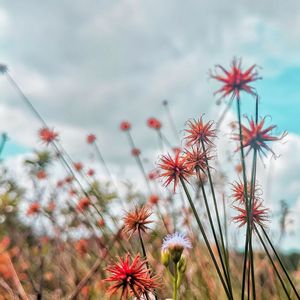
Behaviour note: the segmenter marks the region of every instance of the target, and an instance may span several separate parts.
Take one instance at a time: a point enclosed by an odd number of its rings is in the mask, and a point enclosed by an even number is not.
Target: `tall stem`
[[[178,278],[178,263],[174,263],[174,272],[173,287],[173,300],[178,300],[178,288],[177,284]]]
[[[186,185],[183,178],[181,177],[180,176],[180,180],[183,187],[188,200],[193,212],[202,235],[204,239],[206,245],[215,267],[222,284],[223,287],[228,298],[229,299],[233,300],[233,296],[229,293],[228,288],[224,280],[217,262],[210,245],[209,241],[205,232],[199,216],[193,202]]]

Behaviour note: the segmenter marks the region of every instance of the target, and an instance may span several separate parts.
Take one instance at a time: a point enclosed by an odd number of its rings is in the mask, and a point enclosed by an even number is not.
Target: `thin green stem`
[[[177,283],[178,279],[178,263],[175,263],[174,261],[174,270],[173,287],[173,300],[178,300],[178,287]]]
[[[273,260],[261,235],[255,225],[254,224],[254,229],[259,238],[260,241],[271,263],[278,278],[283,288],[288,299],[292,299],[291,298],[286,287],[282,278],[279,273],[275,264]]]
[[[205,232],[199,216],[193,202],[186,185],[183,178],[181,177],[180,176],[180,180],[183,187],[186,195],[195,217],[200,230],[203,237],[208,250],[213,262],[226,294],[228,298],[232,300],[233,296],[229,293],[228,288],[225,282],[217,262],[210,245],[209,241]]]

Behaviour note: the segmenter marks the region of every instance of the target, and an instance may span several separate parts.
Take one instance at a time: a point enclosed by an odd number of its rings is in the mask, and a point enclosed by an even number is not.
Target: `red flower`
[[[84,197],[80,199],[77,205],[77,210],[81,212],[82,212],[88,208],[90,206],[91,202],[89,198],[88,197]]]
[[[70,184],[74,179],[74,177],[72,176],[67,176],[65,179],[65,183],[66,183]]]
[[[159,171],[158,170],[154,170],[148,173],[148,179],[150,180],[154,180],[159,177]]]
[[[127,121],[123,121],[122,123],[121,121],[120,128],[122,131],[127,131],[131,129],[131,124]]]
[[[58,135],[59,134],[53,131],[46,127],[39,130],[39,135],[40,139],[48,145],[50,143],[56,140],[57,140]]]
[[[132,263],[131,262],[129,253],[127,254],[124,259],[118,257],[118,262],[113,265],[108,267],[106,270],[112,274],[109,278],[105,279],[105,281],[110,282],[114,282],[107,291],[111,295],[116,294],[120,289],[121,293],[121,299],[127,299],[131,296],[135,296],[139,300],[141,296],[153,291],[158,285],[157,280],[159,279],[155,276],[151,278],[150,271],[146,265],[146,261],[141,259],[139,255],[134,257]]]
[[[231,95],[232,98],[240,96],[240,92],[243,91],[252,95],[257,95],[253,87],[249,85],[250,83],[263,78],[258,76],[258,72],[256,70],[257,65],[253,65],[243,72],[241,65],[241,60],[234,58],[231,65],[231,69],[227,70],[223,67],[221,65],[217,65],[216,68],[221,70],[224,74],[211,74],[211,77],[221,82],[222,82],[223,86],[213,94],[221,93],[221,98]]]
[[[207,157],[207,156],[206,152],[199,148],[201,147],[198,146],[196,147],[191,147],[193,148],[189,151],[188,149],[185,149],[185,153],[186,165],[192,170],[190,171],[195,171],[197,172],[201,170],[204,173],[206,168],[207,170],[206,156],[208,160],[209,159],[212,157]]]
[[[266,223],[269,219],[268,214],[269,209],[265,208],[262,203],[262,201],[256,200],[255,199],[252,203],[251,223],[252,225],[255,223],[260,225],[265,226],[265,221]],[[239,213],[240,214],[232,218],[233,222],[239,223],[239,227],[240,227],[244,226],[247,222],[247,212],[245,208],[237,207],[239,206],[234,206],[234,207]]]
[[[60,188],[64,185],[64,181],[62,180],[58,180],[56,186],[58,187],[56,188]]]
[[[239,202],[240,204],[244,204],[245,202],[245,197],[244,184],[241,182],[236,181],[230,185],[232,185],[232,192],[233,192],[231,196],[232,197],[234,202]],[[259,200],[261,189],[255,183],[254,190],[252,193],[252,199]],[[247,198],[250,199],[251,187],[251,185],[248,181],[247,188]]]
[[[185,158],[181,156],[179,152],[178,151],[173,159],[170,155],[171,154],[165,155],[163,155],[160,161],[159,166],[164,172],[158,177],[164,177],[166,178],[164,184],[166,186],[168,186],[173,180],[174,182],[174,192],[175,192],[177,184],[180,179],[181,178],[185,180],[190,176],[192,172],[191,172],[186,163],[186,159]]]
[[[152,117],[153,118],[149,118],[147,121],[147,125],[151,128],[154,129],[159,130],[162,126],[161,122],[157,119]]]
[[[34,202],[31,204],[30,205],[27,210],[27,215],[30,216],[35,214],[39,212],[40,210],[40,204],[36,202]]]
[[[217,136],[216,135],[216,131],[213,127],[214,125],[213,121],[209,121],[208,123],[204,124],[203,122],[203,118],[201,115],[200,119],[187,122],[188,129],[184,130],[187,134],[188,135],[184,138],[187,140],[187,146],[198,145],[202,142],[211,145],[213,144],[212,139]]]
[[[266,156],[266,151],[271,151],[275,155],[273,151],[267,144],[267,142],[281,140],[287,133],[283,133],[280,137],[271,136],[269,133],[277,126],[273,125],[263,129],[265,121],[264,117],[257,125],[253,119],[248,119],[249,124],[249,128],[243,125],[242,126],[242,144],[244,148],[249,146],[249,149],[246,154],[247,155],[251,149],[254,149]],[[235,134],[233,138],[235,140],[240,140],[239,134]]]
[[[131,154],[134,156],[139,156],[141,153],[140,149],[136,148],[134,148],[131,150]]]
[[[38,179],[40,179],[41,180],[46,178],[47,176],[46,172],[43,170],[39,170],[41,171],[38,171],[36,175]]]
[[[127,213],[123,220],[124,220],[124,232],[132,234],[136,231],[141,231],[146,232],[147,228],[148,229],[147,225],[153,222],[149,220],[149,218],[152,213],[147,207],[143,206],[141,207],[135,207],[135,209],[134,210]]]
[[[153,205],[157,204],[159,200],[159,196],[154,194],[153,194],[149,196],[148,201],[151,205]]]
[[[105,222],[103,218],[102,218],[97,221],[99,222],[97,222],[99,227],[101,228],[105,226]]]
[[[83,164],[81,162],[77,162],[73,164],[74,167],[76,171],[80,172],[83,168]]]
[[[93,144],[95,142],[96,138],[97,137],[93,134],[88,134],[86,138],[87,143],[89,144]]]
[[[80,256],[84,256],[88,251],[88,244],[87,240],[82,239],[76,242],[78,243],[75,244],[75,248],[78,253]]]
[[[94,177],[95,171],[93,169],[89,169],[87,173],[87,175],[92,177],[93,175]]]

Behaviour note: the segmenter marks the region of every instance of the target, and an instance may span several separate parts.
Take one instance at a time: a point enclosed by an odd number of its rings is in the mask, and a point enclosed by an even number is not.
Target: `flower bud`
[[[168,250],[162,250],[161,253],[161,263],[166,267],[168,267],[170,258],[170,254]]]
[[[178,271],[182,274],[184,274],[186,270],[187,261],[185,256],[183,255],[182,255],[178,263]]]

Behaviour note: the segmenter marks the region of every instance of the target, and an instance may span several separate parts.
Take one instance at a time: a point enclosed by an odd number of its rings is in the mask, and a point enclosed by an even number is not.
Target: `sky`
[[[296,154],[300,151],[299,103],[300,63],[300,1],[284,1],[230,1],[214,0],[210,1],[148,0],[101,1],[84,0],[21,1],[1,0],[0,5],[0,62],[8,65],[10,73],[46,121],[60,133],[62,142],[75,159],[81,158],[86,149],[84,142],[86,134],[92,132],[97,135],[101,150],[111,168],[117,172],[124,168],[131,169],[133,161],[128,158],[128,149],[126,138],[118,129],[120,121],[126,119],[133,123],[133,136],[145,157],[156,158],[158,143],[155,134],[146,127],[147,118],[154,116],[163,121],[165,133],[175,143],[162,103],[162,99],[167,99],[178,131],[182,130],[188,118],[196,118],[205,113],[208,118],[218,118],[226,103],[218,105],[213,93],[219,85],[209,78],[209,70],[219,63],[228,68],[233,57],[241,57],[245,67],[256,64],[263,79],[255,84],[260,97],[260,116],[269,115],[268,121],[279,126],[275,133],[289,132],[287,139],[276,148],[280,157],[274,162],[266,162],[265,173],[272,174],[273,182],[270,197],[274,197],[275,208],[281,198],[287,198],[295,215],[300,212],[300,161]],[[2,154],[3,158],[11,160],[40,146],[37,135],[40,125],[3,75],[0,79],[0,131],[8,134],[9,140]],[[253,99],[245,97],[243,104],[243,113],[249,114],[253,109]],[[289,248],[300,248],[300,237],[289,239]],[[300,222],[296,222],[294,230],[300,229]]]

